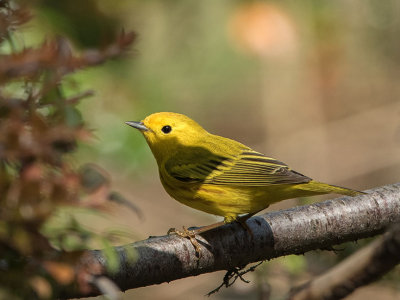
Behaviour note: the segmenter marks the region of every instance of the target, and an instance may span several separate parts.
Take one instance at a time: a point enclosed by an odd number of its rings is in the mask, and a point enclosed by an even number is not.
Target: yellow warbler
[[[171,197],[188,206],[215,215],[223,216],[225,223],[237,220],[239,215],[244,214],[252,215],[266,208],[272,203],[291,198],[333,193],[355,196],[361,192],[349,189],[318,182],[289,168],[286,164],[275,159],[266,156],[234,140],[210,134],[197,123],[185,115],[169,112],[153,113],[140,122],[131,121],[126,123],[142,132],[157,162],[161,181],[165,189]]]

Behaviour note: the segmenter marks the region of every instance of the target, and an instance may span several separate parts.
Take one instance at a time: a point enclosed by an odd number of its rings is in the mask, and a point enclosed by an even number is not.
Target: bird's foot
[[[183,231],[176,230],[175,228],[170,228],[167,233],[168,234],[175,234],[179,236],[184,238],[188,238],[195,249],[197,258],[200,259],[201,255],[201,248],[199,243],[196,238],[196,234],[198,234],[197,230],[188,230],[184,225],[183,227]]]
[[[248,232],[252,240],[254,239],[254,235],[251,229],[247,224],[246,222],[250,217],[254,215],[255,214],[248,214],[243,216],[237,217],[236,221]]]

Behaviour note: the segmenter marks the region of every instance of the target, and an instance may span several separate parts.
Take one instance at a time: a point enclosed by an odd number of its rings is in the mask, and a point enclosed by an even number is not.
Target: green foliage
[[[78,45],[84,48],[94,47],[95,48],[104,46],[109,44],[115,40],[119,26],[117,20],[105,14],[98,8],[97,1],[93,0],[81,1],[77,0],[61,1],[45,0],[39,0],[36,5],[38,10],[42,15],[51,25],[54,31],[62,35],[66,35]]]
[[[55,213],[59,213],[65,206],[89,209],[105,210],[109,201],[115,199],[115,192],[110,191],[110,179],[106,172],[94,165],[89,164],[77,170],[69,162],[72,154],[76,152],[78,144],[89,142],[92,136],[77,106],[81,99],[90,95],[92,92],[76,92],[66,96],[64,92],[64,77],[73,72],[99,64],[111,58],[121,56],[134,39],[134,34],[119,34],[115,31],[102,41],[102,48],[76,53],[66,38],[61,37],[49,39],[36,48],[26,48],[16,41],[19,27],[30,20],[32,8],[13,1],[2,1],[0,5],[0,33],[1,37],[0,80],[0,253],[0,296],[7,293],[16,298],[44,298],[57,297],[58,287],[72,284],[76,277],[74,266],[92,240],[97,240],[106,248],[105,252],[110,261],[110,269],[115,270],[118,266],[118,258],[111,248],[111,244],[108,239],[83,226],[71,215],[64,214],[63,218],[56,218]],[[104,16],[96,11],[94,1],[85,6],[87,14],[92,10],[91,19],[96,19],[98,26]],[[78,37],[81,44],[87,39],[85,35]],[[70,17],[75,13],[64,10],[63,13]],[[92,41],[87,41],[91,46],[99,44]],[[47,3],[38,1],[37,5]],[[115,30],[113,26],[106,30]]]
[[[301,274],[306,270],[307,264],[306,259],[304,256],[296,255],[291,255],[286,257],[285,256],[285,260],[282,260],[282,264],[291,275],[297,275]]]

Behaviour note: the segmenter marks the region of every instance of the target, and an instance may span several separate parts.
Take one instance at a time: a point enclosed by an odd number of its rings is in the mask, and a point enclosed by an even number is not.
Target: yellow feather
[[[141,130],[156,159],[162,184],[170,196],[182,203],[196,209],[213,214],[223,216],[226,222],[234,221],[241,214],[255,213],[267,207],[272,203],[286,199],[331,193],[335,193],[354,196],[361,192],[315,181],[308,177],[290,169],[287,165],[273,158],[268,157],[236,141],[208,133],[198,124],[186,116],[179,114],[167,112],[151,114],[141,122],[127,122],[127,124]]]

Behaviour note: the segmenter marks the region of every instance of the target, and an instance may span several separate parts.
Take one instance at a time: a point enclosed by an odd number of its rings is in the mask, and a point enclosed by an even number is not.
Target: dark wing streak
[[[193,161],[193,158],[180,157],[172,159],[165,164],[165,167],[168,174],[178,180],[184,182],[200,183],[205,181],[209,177],[212,172],[219,170],[227,166],[227,165],[231,159],[221,156],[215,155],[210,159],[205,159],[196,163],[186,163],[188,160]],[[181,163],[176,164],[176,160],[181,160]]]
[[[205,175],[209,174],[210,173],[210,169],[211,170],[214,168],[209,168],[207,165],[205,166],[200,165],[198,166],[193,170],[197,170],[200,174]]]

